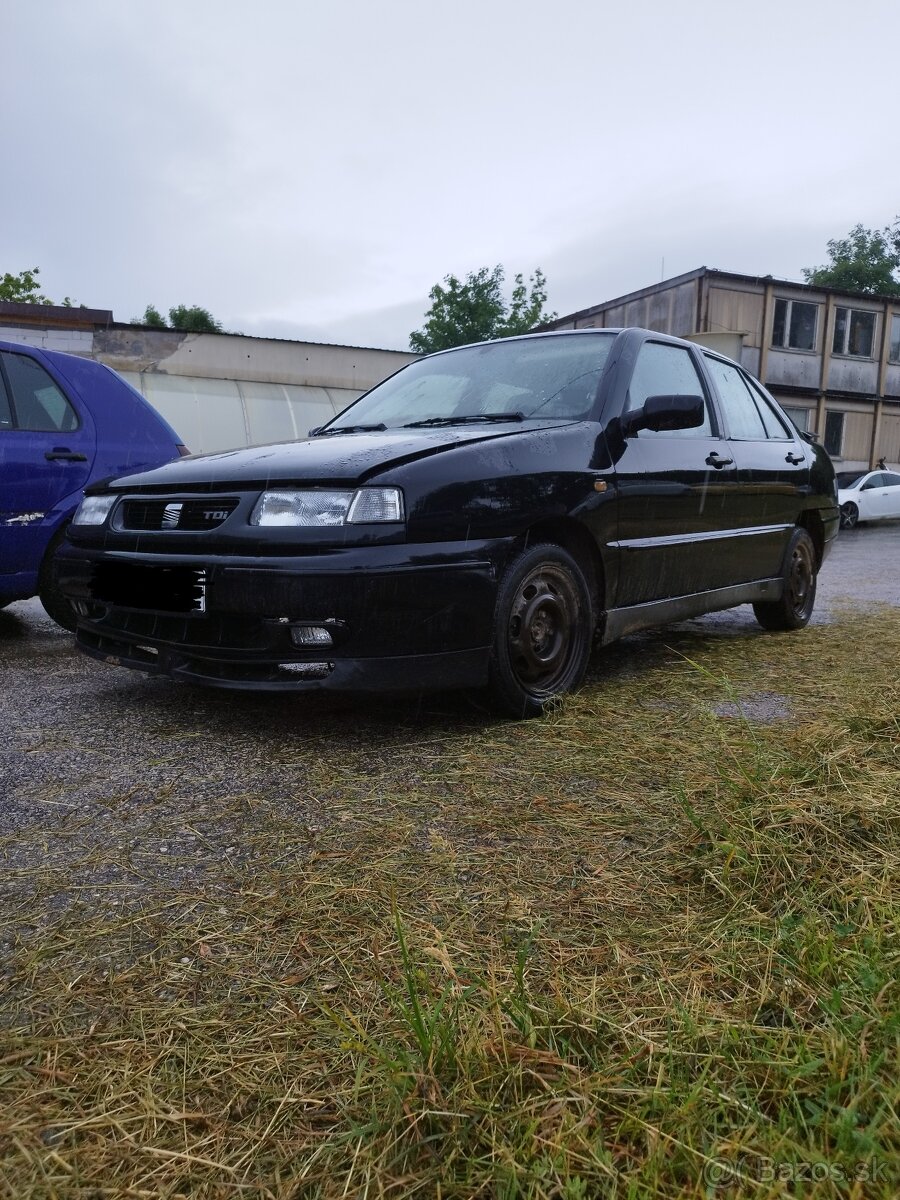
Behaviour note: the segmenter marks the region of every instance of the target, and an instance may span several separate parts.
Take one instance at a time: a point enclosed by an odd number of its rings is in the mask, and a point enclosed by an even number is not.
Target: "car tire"
[[[58,624],[70,632],[74,632],[77,625],[77,618],[70,602],[59,589],[56,560],[56,552],[65,539],[66,527],[64,526],[52,539],[44,556],[39,573],[38,582],[38,595],[45,612]]]
[[[840,529],[851,529],[857,527],[859,520],[859,510],[857,505],[851,501],[846,501],[840,508]]]
[[[814,608],[817,580],[817,568],[815,547],[808,533],[803,529],[797,528],[792,535],[785,558],[783,595],[778,601],[754,603],[753,608],[757,620],[764,629],[773,631],[796,630],[804,627],[808,624]]]
[[[489,667],[488,696],[495,710],[517,718],[541,716],[549,701],[578,687],[590,659],[593,629],[593,608],[590,590],[581,567],[570,553],[556,544],[537,544],[522,551],[508,564],[499,584],[494,623],[494,637]]]

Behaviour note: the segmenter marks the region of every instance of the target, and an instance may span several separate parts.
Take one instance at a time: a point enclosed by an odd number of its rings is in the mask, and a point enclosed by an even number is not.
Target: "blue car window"
[[[1,374],[0,376],[0,429],[9,429],[12,425],[12,416],[10,404],[5,384]]]
[[[17,428],[31,431],[68,432],[77,428],[79,423],[76,412],[50,376],[39,363],[25,355],[7,353],[2,356],[11,389]]]

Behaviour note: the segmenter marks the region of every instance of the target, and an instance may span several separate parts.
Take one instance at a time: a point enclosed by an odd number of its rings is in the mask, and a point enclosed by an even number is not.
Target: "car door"
[[[736,580],[742,582],[780,576],[787,544],[801,509],[809,481],[810,451],[770,397],[750,376],[734,363],[704,351],[704,359],[718,396],[730,448],[737,470],[734,537],[729,545],[730,569]]]
[[[885,482],[884,496],[885,508],[885,516],[893,518],[900,517],[900,474],[892,472],[884,472]]]
[[[880,472],[866,481],[861,490],[865,494],[863,498],[865,503],[865,518],[870,519],[882,519],[900,516],[900,475],[890,472]]]
[[[721,540],[733,523],[732,507],[736,472],[727,442],[721,437],[717,416],[693,351],[685,347],[647,338],[638,349],[625,397],[624,412],[638,409],[652,395],[701,395],[704,399],[704,422],[696,428],[659,432],[646,429],[628,437],[616,466],[619,566],[616,604],[618,608],[723,587],[733,582],[723,564]]]
[[[96,437],[90,416],[70,399],[49,369],[23,348],[23,352],[0,350],[0,574],[7,577],[37,571],[46,546],[59,523],[59,506],[82,489],[88,480],[95,455]]]

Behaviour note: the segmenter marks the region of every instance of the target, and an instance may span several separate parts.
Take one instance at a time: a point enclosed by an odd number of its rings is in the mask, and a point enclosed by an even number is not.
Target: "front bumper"
[[[262,558],[156,554],[67,546],[60,556],[60,585],[80,616],[75,642],[83,652],[104,662],[217,687],[286,691],[332,688],[360,691],[413,690],[476,686],[486,683],[498,576],[509,547],[503,542],[414,546],[400,545],[343,549],[324,555]],[[327,629],[330,645],[296,645],[298,627]]]

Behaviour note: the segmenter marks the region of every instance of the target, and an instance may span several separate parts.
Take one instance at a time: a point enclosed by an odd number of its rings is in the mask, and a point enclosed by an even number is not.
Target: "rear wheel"
[[[851,529],[857,526],[859,519],[859,510],[856,504],[851,501],[847,501],[840,507],[840,527],[843,529]]]
[[[541,543],[522,552],[508,565],[500,584],[495,615],[494,641],[490,663],[489,692],[496,709],[517,717],[539,716],[550,699],[574,689],[583,677],[590,657],[593,621],[591,595],[585,577],[575,558],[560,546]]]
[[[74,632],[77,624],[77,618],[70,602],[60,590],[58,582],[58,570],[56,562],[56,552],[65,539],[65,527],[58,531],[50,543],[43,559],[38,578],[38,595],[43,608],[51,618],[65,629]]]
[[[782,597],[776,602],[758,602],[753,605],[754,614],[761,625],[768,630],[796,630],[806,626],[812,614],[816,595],[817,573],[815,548],[809,535],[804,529],[795,529],[789,544],[784,567],[784,587]]]

